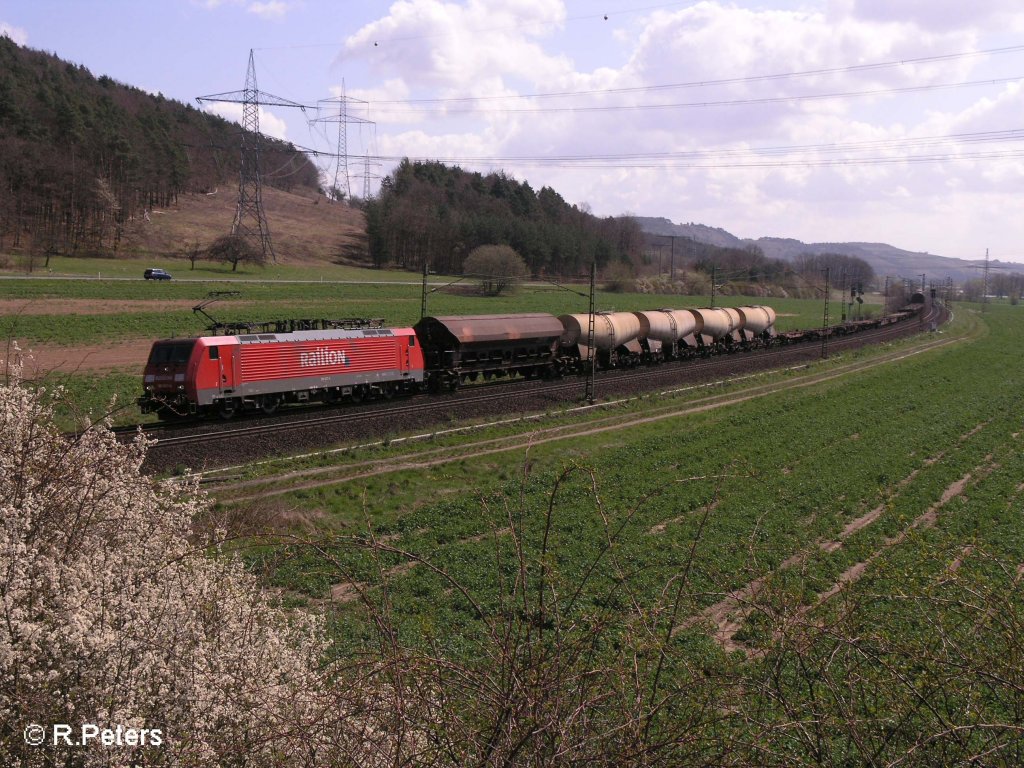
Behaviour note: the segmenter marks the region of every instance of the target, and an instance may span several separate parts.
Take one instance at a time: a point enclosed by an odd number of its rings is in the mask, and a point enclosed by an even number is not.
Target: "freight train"
[[[530,314],[424,317],[413,328],[355,327],[331,327],[325,322],[314,328],[273,333],[244,333],[155,341],[144,372],[143,394],[137,402],[143,413],[155,412],[161,419],[215,414],[227,419],[245,410],[270,413],[287,403],[358,401],[426,391],[454,390],[462,383],[498,377],[553,378],[598,369],[626,368],[822,338],[821,334],[845,334],[899,320],[921,309],[912,305],[898,314],[807,331],[778,334],[775,329],[776,312],[769,306],[736,307],[562,315]]]

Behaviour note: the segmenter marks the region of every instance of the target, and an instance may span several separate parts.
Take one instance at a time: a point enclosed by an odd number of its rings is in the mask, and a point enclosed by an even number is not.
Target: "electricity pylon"
[[[320,103],[338,104],[337,115],[329,115],[317,118],[310,122],[323,123],[338,123],[337,149],[335,157],[336,161],[332,189],[343,192],[347,199],[351,199],[351,176],[348,163],[350,158],[347,147],[347,124],[358,124],[375,125],[372,121],[352,115],[349,111],[349,104],[366,105],[366,101],[348,97],[344,92],[344,82],[341,95],[335,98],[322,100]],[[364,197],[366,185],[364,179]],[[368,162],[369,156],[364,158]],[[340,181],[344,186],[339,186]]]
[[[260,155],[262,140],[259,128],[259,109],[263,106],[298,108],[305,112],[304,105],[258,90],[254,62],[253,51],[250,49],[245,89],[241,91],[225,92],[196,98],[198,102],[222,103],[239,103],[243,104],[241,147],[241,163],[238,201],[231,230],[231,235],[239,235],[258,244],[265,259],[268,255],[276,264],[276,259],[262,202]]]

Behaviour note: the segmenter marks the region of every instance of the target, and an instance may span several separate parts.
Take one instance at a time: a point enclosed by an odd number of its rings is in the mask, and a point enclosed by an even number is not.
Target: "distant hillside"
[[[322,196],[301,188],[289,192],[268,187],[263,189],[263,203],[277,259],[282,263],[295,264],[326,262],[363,264],[367,262],[367,247],[363,212],[344,203],[332,203]],[[119,252],[133,256],[182,257],[193,247],[205,248],[229,230],[234,214],[238,192],[236,182],[205,193],[181,193],[170,205],[153,208],[147,217],[138,217],[125,225]]]
[[[85,67],[62,61],[54,55],[19,47],[5,36],[0,36],[0,190],[0,248],[6,251],[74,255],[108,255],[121,249],[134,223],[144,219],[147,211],[172,207],[180,195],[238,188],[240,126],[187,105],[91,74]],[[262,150],[265,167],[276,171],[264,178],[264,185],[284,190],[318,189],[317,168],[289,144],[266,138]]]
[[[657,235],[672,236],[670,235],[692,238],[698,242],[713,245],[720,248],[742,248],[748,243],[722,229],[693,223],[683,224],[677,224],[665,218],[658,218],[638,216],[634,217],[644,232]]]
[[[881,243],[848,242],[844,243],[806,243],[793,239],[762,237],[755,240],[738,238],[725,230],[698,224],[676,224],[665,218],[635,217],[642,229],[652,234],[681,236],[722,247],[742,247],[752,244],[758,246],[766,257],[791,261],[804,254],[832,253],[859,258],[867,262],[879,276],[897,276],[911,278],[924,274],[933,279],[939,280],[950,277],[959,284],[978,277],[984,260],[967,260],[951,258],[920,252],[912,252]],[[992,262],[991,267],[1024,273],[1024,265]]]

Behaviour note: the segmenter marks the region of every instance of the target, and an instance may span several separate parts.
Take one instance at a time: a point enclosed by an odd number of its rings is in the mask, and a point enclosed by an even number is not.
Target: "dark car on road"
[[[168,280],[172,279],[172,275],[164,270],[155,268],[145,269],[144,275],[144,279],[149,280]]]

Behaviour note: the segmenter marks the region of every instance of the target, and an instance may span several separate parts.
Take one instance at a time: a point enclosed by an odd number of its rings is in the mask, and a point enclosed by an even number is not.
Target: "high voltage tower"
[[[258,90],[253,54],[250,49],[245,89],[241,91],[227,92],[198,97],[196,101],[215,103],[241,103],[243,107],[241,149],[241,165],[238,202],[231,230],[231,235],[239,235],[249,240],[257,242],[265,258],[268,254],[276,264],[276,259],[262,202],[261,185],[260,150],[262,139],[259,129],[259,107],[264,106],[299,108],[305,113],[304,105]]]
[[[371,159],[367,154],[364,158],[363,187],[363,200],[368,200],[370,196],[370,180],[373,179],[380,178],[379,174],[371,174],[370,168],[371,166]],[[374,161],[372,164],[375,168],[381,165],[380,161]]]
[[[332,190],[337,190],[343,192],[347,198],[351,200],[351,175],[349,169],[349,160],[352,156],[348,154],[347,143],[347,126],[351,124],[374,125],[372,121],[352,115],[348,107],[354,104],[365,105],[369,102],[345,96],[343,82],[341,95],[335,98],[323,100],[319,103],[337,104],[337,114],[317,118],[310,122],[329,123],[337,123],[338,127],[337,149],[335,157],[336,161]],[[368,196],[368,186],[370,159],[368,155],[363,157],[364,161],[364,198]]]

